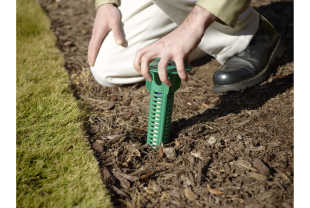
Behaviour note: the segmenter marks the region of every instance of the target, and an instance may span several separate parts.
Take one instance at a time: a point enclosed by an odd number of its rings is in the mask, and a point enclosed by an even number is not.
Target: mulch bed
[[[65,65],[70,76],[70,83],[76,97],[84,102],[81,106],[92,113],[84,122],[90,144],[98,161],[103,180],[113,195],[114,206],[145,207],[281,207],[287,208],[293,207],[294,161],[293,123],[294,119],[293,102],[294,95],[293,76],[294,72],[293,53],[293,1],[259,0],[253,1],[252,5],[273,24],[286,42],[286,48],[283,56],[275,62],[271,76],[258,86],[241,92],[216,94],[212,92],[212,74],[222,66],[211,57],[205,57],[192,63],[194,69],[189,73],[189,83],[182,83],[181,87],[175,94],[170,137],[172,141],[157,151],[146,145],[146,135],[148,116],[149,93],[143,83],[109,88],[100,86],[92,77],[87,62],[87,50],[95,14],[94,1],[86,0],[40,0],[41,5],[51,18],[52,28],[58,39],[57,45],[65,57]]]

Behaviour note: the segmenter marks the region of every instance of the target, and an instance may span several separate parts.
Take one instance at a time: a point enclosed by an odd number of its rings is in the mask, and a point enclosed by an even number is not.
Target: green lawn
[[[80,118],[82,113],[77,106],[77,102],[73,97],[68,86],[68,76],[63,66],[63,59],[55,46],[56,38],[50,30],[50,23],[48,18],[39,6],[32,0],[17,0],[17,76],[16,101],[17,105],[16,154],[17,166],[16,171],[17,207],[111,207],[110,199],[100,177],[97,162],[93,155],[81,126]],[[72,149],[66,150],[72,145]]]

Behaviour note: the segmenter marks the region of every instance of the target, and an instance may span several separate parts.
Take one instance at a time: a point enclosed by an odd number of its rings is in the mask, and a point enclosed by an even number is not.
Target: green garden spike
[[[167,144],[169,141],[171,118],[173,107],[174,93],[180,88],[181,80],[176,69],[176,66],[174,62],[170,61],[167,68],[168,78],[171,82],[173,84],[169,87],[162,83],[159,77],[158,72],[158,64],[161,58],[157,58],[149,64],[149,71],[153,78],[152,82],[146,81],[146,87],[150,92],[149,116],[148,120],[147,143],[152,146],[157,146],[158,148],[161,144]],[[184,63],[185,65],[186,72],[188,72],[193,68],[188,63]]]

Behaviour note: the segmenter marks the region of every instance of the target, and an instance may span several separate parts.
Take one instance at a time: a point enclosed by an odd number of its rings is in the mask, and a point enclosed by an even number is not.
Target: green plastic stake
[[[167,68],[168,76],[172,84],[170,87],[169,87],[162,83],[159,77],[158,72],[158,64],[161,58],[157,58],[149,64],[149,71],[153,78],[152,82],[146,81],[146,87],[150,92],[149,116],[148,120],[147,143],[152,146],[160,147],[161,143],[165,144],[169,143],[170,126],[171,122],[171,118],[173,107],[174,93],[180,88],[181,80],[176,69],[176,66],[174,62],[170,61]],[[190,64],[184,62],[185,66],[186,72],[190,71],[192,68]]]

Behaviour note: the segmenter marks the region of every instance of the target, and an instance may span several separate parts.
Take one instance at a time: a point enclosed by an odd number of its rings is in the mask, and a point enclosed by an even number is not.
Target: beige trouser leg
[[[121,84],[128,84],[140,82],[145,80],[142,76],[138,75],[133,66],[133,61],[137,50],[151,44],[162,37],[166,35],[176,28],[185,18],[194,6],[196,1],[187,1],[183,5],[181,0],[180,0],[177,8],[175,8],[175,4],[167,4],[163,5],[159,4],[165,0],[160,1],[156,0],[155,4],[149,0],[123,0],[122,4],[119,8],[122,14],[122,21],[124,24],[124,30],[126,42],[123,46],[118,46],[115,42],[111,33],[108,34],[101,47],[95,62],[94,67],[91,67],[92,74],[98,83],[104,86],[112,87]],[[238,23],[234,29],[216,22],[211,25],[206,31],[202,40],[198,47],[193,52],[190,57],[191,61],[209,54],[215,57],[222,65],[230,57],[244,50],[248,45],[253,36],[256,32],[258,27],[258,16],[251,6],[244,13],[240,15]]]

